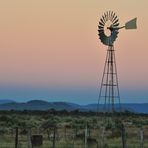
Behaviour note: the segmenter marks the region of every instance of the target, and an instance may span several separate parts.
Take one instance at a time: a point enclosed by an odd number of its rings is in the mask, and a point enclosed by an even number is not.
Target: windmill
[[[115,56],[114,43],[117,38],[119,31],[119,30],[124,28],[127,29],[135,29],[137,28],[136,24],[137,18],[135,18],[129,21],[123,26],[119,27],[119,20],[116,14],[112,11],[108,11],[104,13],[100,19],[98,27],[98,34],[101,41],[104,45],[108,46],[106,58],[105,63],[101,85],[99,97],[98,102],[98,111],[100,111],[100,104],[103,104],[103,111],[112,113],[116,111],[117,107],[115,107],[115,104],[118,104],[118,110],[121,109],[120,100],[119,88],[118,81],[117,71],[116,62]]]

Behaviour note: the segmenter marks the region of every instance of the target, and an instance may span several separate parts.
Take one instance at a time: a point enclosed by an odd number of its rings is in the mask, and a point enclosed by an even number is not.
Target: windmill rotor
[[[102,43],[106,45],[111,46],[116,39],[118,34],[118,30],[112,29],[111,28],[120,26],[119,25],[119,20],[118,18],[113,11],[107,11],[101,18],[99,22],[98,29],[99,37]],[[107,33],[106,35],[106,30],[109,31],[109,36]]]
[[[125,28],[126,29],[135,29],[137,28],[136,21],[137,23],[137,18],[135,18],[125,23],[125,25],[121,27],[119,27],[119,20],[117,15],[112,11],[108,11],[104,13],[100,19],[98,27],[98,34],[100,39],[103,44],[108,46],[112,46],[117,37],[118,37],[119,29]]]

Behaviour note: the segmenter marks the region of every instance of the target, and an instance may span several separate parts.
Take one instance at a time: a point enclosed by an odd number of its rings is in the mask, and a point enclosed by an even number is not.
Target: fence
[[[67,128],[55,127],[51,127],[53,128],[45,129],[18,129],[20,128],[11,129],[6,133],[1,134],[0,137],[0,148],[37,148],[35,147],[44,148],[101,148],[105,147],[114,148],[118,148],[122,147],[127,148],[125,147],[132,148],[141,148],[148,147],[148,129],[133,127],[135,128],[129,127],[124,127],[123,131],[115,130],[106,130],[102,128],[92,128],[90,129],[86,127],[85,129]]]

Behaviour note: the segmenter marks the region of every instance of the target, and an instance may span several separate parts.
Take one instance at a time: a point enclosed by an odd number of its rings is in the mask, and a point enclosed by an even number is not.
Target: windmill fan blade
[[[105,21],[107,21],[107,14],[105,12],[104,17],[105,15]]]
[[[138,18],[135,18],[129,21],[125,24],[125,29],[137,29],[137,23],[136,25],[137,19]]]
[[[113,22],[117,19],[117,16],[115,16],[115,19],[114,17]]]
[[[116,27],[119,26],[119,23],[115,24],[112,26]]]
[[[115,13],[113,13],[111,21],[112,20],[113,22],[115,15]]]
[[[114,30],[111,35],[111,40],[112,44],[116,39],[118,34],[118,31]]]
[[[111,17],[111,12],[109,10],[109,20]]]
[[[103,19],[101,18],[100,20],[103,24],[104,26],[105,23]]]
[[[106,17],[102,16],[103,21],[106,22],[105,18]]]
[[[113,17],[114,12],[113,14],[113,10],[111,13],[111,21]]]
[[[103,30],[104,27],[100,26],[97,27],[101,30]]]
[[[111,11],[109,11],[109,18],[111,21]]]
[[[103,30],[98,30],[99,34],[103,33]]]
[[[109,17],[108,12],[107,10],[107,21]]]
[[[101,32],[100,30],[98,35],[100,35],[104,32],[103,31]]]
[[[120,20],[118,19],[114,22],[112,23],[115,24]]]
[[[99,28],[104,28],[104,26],[102,26],[98,25]]]
[[[100,26],[104,27],[103,26],[105,25],[101,22],[99,22]]]
[[[102,42],[106,45],[108,45],[108,39],[103,33],[101,37],[100,36],[101,42]]]

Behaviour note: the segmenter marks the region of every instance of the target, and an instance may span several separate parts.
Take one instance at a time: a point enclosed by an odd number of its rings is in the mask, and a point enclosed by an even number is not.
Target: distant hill
[[[33,100],[29,101],[25,103],[12,102],[3,104],[0,104],[0,110],[46,110],[53,109],[60,110],[64,110],[64,109],[69,111],[73,110],[77,109],[76,108],[69,104],[64,102],[50,102],[39,100]]]
[[[16,101],[11,100],[7,100],[3,99],[4,100],[0,100],[0,104],[12,103]]]
[[[126,110],[131,112],[140,113],[148,113],[148,103],[142,103],[140,104],[136,103],[138,104],[132,103],[123,103],[125,104],[121,104],[121,110],[124,111]],[[83,107],[85,108],[85,109],[93,111],[97,111],[97,106],[99,105],[95,104],[89,104]],[[119,105],[115,104],[115,108],[118,112],[119,108]],[[99,110],[103,111],[103,105],[100,105],[99,108]]]
[[[60,110],[65,110],[70,111],[78,109],[78,110],[83,111],[97,111],[97,104],[80,105],[72,103],[64,102],[50,102],[39,100],[32,100],[27,102],[21,103],[16,102],[9,100],[0,100],[0,110],[47,110],[51,109]],[[131,111],[137,113],[148,113],[148,103],[138,104],[130,103],[132,104],[122,104],[122,109],[125,110]],[[99,105],[100,109],[103,110],[103,105]],[[118,107],[116,104],[115,106],[116,110]]]

